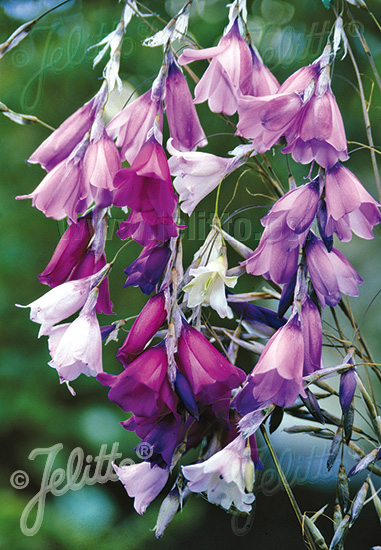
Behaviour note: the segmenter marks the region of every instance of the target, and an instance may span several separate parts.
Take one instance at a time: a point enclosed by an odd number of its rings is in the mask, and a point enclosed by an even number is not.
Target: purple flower
[[[190,151],[194,150],[198,147],[202,147],[207,144],[207,140],[198,118],[187,83],[183,74],[173,59],[169,64],[166,82],[165,105],[170,135],[173,139],[173,146],[180,151]]]
[[[236,316],[242,319],[242,323],[249,332],[257,334],[262,337],[269,337],[273,335],[275,331],[285,324],[286,324],[287,319],[278,317],[277,313],[265,307],[254,305],[248,302],[239,302],[230,300],[229,297],[235,296],[228,292],[228,301],[231,308],[234,312]]]
[[[143,514],[148,506],[158,495],[165,485],[169,476],[169,472],[168,468],[164,469],[156,465],[152,466],[147,461],[142,463],[119,467],[113,464],[113,467],[115,471],[130,497],[134,497],[134,508],[139,514]]]
[[[322,340],[322,326],[320,314],[318,308],[308,296],[303,302],[301,308],[302,330],[304,345],[304,357],[303,376],[308,375],[321,368]]]
[[[210,110],[214,112],[222,112],[228,115],[234,114],[237,109],[237,98],[241,91],[241,87],[247,90],[247,75],[252,74],[253,61],[251,52],[248,45],[241,36],[239,30],[237,18],[227,34],[223,36],[216,47],[199,50],[185,49],[178,60],[180,65],[185,65],[196,60],[211,59],[212,61],[195,88],[195,103],[201,103],[207,100]]]
[[[263,62],[257,49],[254,46],[248,45],[252,56],[252,70],[249,72],[245,81],[241,83],[240,90],[243,95],[248,95],[256,97],[262,96],[273,95],[278,91],[280,86],[279,83],[275,77]]]
[[[104,91],[102,87],[100,92],[67,119],[38,147],[28,160],[29,163],[38,163],[48,172],[49,172],[68,157],[79,143],[82,141],[86,134],[90,129],[95,119],[97,113],[104,99]]]
[[[124,238],[126,234],[144,246],[149,245],[153,237],[159,237],[160,230],[166,238],[161,240],[167,240],[171,237],[177,235],[177,227],[174,223],[173,216],[177,202],[177,198],[173,190],[166,156],[163,149],[153,136],[146,141],[130,168],[123,168],[116,174],[114,183],[117,188],[114,197],[114,205],[119,206],[129,206],[132,211],[128,220],[124,222],[122,234]]]
[[[154,242],[144,248],[138,258],[123,271],[128,277],[124,287],[130,286],[139,287],[143,293],[149,295],[154,289],[161,277],[169,261],[171,254],[170,244],[168,240],[167,242],[158,244]]]
[[[38,276],[40,283],[54,287],[59,285],[66,281],[74,268],[84,256],[94,233],[90,214],[77,219],[77,223],[71,223],[61,238],[57,246],[49,263],[42,273]]]
[[[149,418],[154,417],[158,418],[167,414],[171,411],[176,411],[177,401],[176,395],[171,388],[167,376],[168,360],[164,341],[161,343],[143,352],[118,375],[113,375],[105,373],[98,375],[97,379],[103,385],[110,386],[109,400],[115,402],[126,412],[132,411],[135,415]]]
[[[359,292],[357,286],[363,283],[362,279],[344,255],[337,249],[333,247],[331,252],[328,252],[322,240],[319,239],[311,232],[306,245],[306,254],[307,264],[313,286],[322,307],[328,305],[333,307],[337,305],[341,298],[341,292],[351,296],[358,296]]]
[[[349,409],[353,399],[357,384],[356,375],[356,368],[351,368],[342,374],[340,378],[339,396],[340,404],[342,409],[343,415],[347,413]],[[348,354],[345,358],[343,364],[354,365],[354,362],[352,354]]]
[[[83,163],[83,175],[84,179],[97,189],[104,189],[110,191],[114,190],[113,180],[116,173],[121,167],[121,162],[119,153],[113,140],[108,135],[103,126],[103,121],[100,129],[91,135],[89,145],[86,151]]]
[[[245,380],[245,373],[240,369],[231,364],[198,330],[192,327],[183,319],[182,329],[178,342],[178,348],[177,361],[179,369],[186,378],[193,392],[197,403],[201,406],[213,403],[224,395],[229,391],[240,385]]]
[[[325,197],[327,209],[327,220],[325,230],[328,236],[333,235],[334,231],[342,241],[350,241],[352,237],[352,231],[362,238],[367,239],[373,238],[372,228],[381,222],[381,216],[379,210],[379,205],[367,191],[353,173],[339,163],[325,171]]]
[[[117,355],[118,360],[122,362],[123,366],[126,367],[142,352],[147,344],[153,337],[160,328],[167,316],[165,305],[165,298],[163,292],[151,297],[147,302],[133,324],[123,344],[119,349]]]
[[[102,344],[100,327],[96,315],[96,304],[99,290],[95,287],[90,293],[86,302],[77,319],[70,323],[55,326],[48,330],[49,338],[49,351],[52,358],[48,365],[57,370],[61,383],[74,380],[81,374],[94,377],[102,371]]]
[[[258,361],[249,377],[247,383],[234,399],[234,406],[240,414],[246,414],[256,409],[258,405],[272,402],[279,406],[287,407],[293,404],[299,394],[305,395],[303,384],[304,342],[301,320],[298,312],[294,312],[287,323],[272,336],[266,345]]]
[[[132,165],[139,152],[146,140],[148,132],[151,130],[159,109],[159,100],[151,98],[151,89],[144,94],[129,104],[109,122],[106,128],[108,134],[112,139],[116,138],[116,146],[121,147],[120,154],[122,160],[126,160]]]

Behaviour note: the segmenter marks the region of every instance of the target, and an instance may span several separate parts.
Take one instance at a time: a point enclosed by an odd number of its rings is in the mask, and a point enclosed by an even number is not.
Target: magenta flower
[[[346,137],[342,117],[334,96],[331,90],[330,83],[329,67],[327,66],[322,69],[317,78],[313,95],[305,104],[299,115],[295,119],[292,125],[285,133],[288,146],[281,151],[285,153],[291,153],[294,161],[304,164],[308,164],[314,160],[321,166],[325,168],[330,168],[336,164],[338,160],[344,161],[348,159]]]
[[[102,344],[100,327],[96,315],[96,304],[99,290],[95,287],[90,293],[86,302],[77,319],[72,322],[52,327],[48,332],[49,336],[49,351],[52,358],[48,365],[57,370],[61,383],[71,381],[75,379],[81,374],[94,377],[102,371]]]
[[[162,276],[171,256],[170,244],[168,240],[167,242],[158,244],[154,242],[144,248],[138,258],[127,267],[124,272],[128,277],[124,287],[130,286],[139,287],[143,293],[148,295],[152,292]]]
[[[248,382],[237,395],[234,401],[234,406],[240,414],[246,414],[257,408],[258,404],[273,403],[279,406],[286,407],[293,405],[299,393],[305,397],[303,385],[304,341],[300,316],[298,312],[294,312],[287,323],[274,334],[267,343],[257,363],[248,378]]]
[[[240,369],[231,364],[199,331],[191,326],[183,319],[182,329],[178,342],[177,364],[181,372],[186,378],[192,390],[196,400],[199,406],[210,404],[241,384],[245,378],[245,373]]]
[[[142,463],[119,467],[113,464],[113,467],[115,471],[126,490],[128,495],[134,498],[134,508],[139,514],[143,514],[148,506],[158,495],[164,487],[169,477],[169,472],[168,468],[164,469],[156,465],[152,466],[147,461]]]
[[[121,148],[120,153],[122,160],[126,160],[131,164],[133,163],[144,143],[158,113],[160,101],[151,98],[151,89],[144,94],[129,104],[109,122],[106,128],[108,134],[112,139],[116,139],[116,145]]]
[[[158,237],[157,233],[162,231],[163,235],[168,235],[164,240],[169,240],[170,237],[177,235],[177,228],[173,220],[173,216],[177,202],[177,198],[173,190],[166,156],[163,149],[153,136],[145,142],[145,143],[130,168],[123,168],[116,174],[114,183],[117,188],[114,197],[114,205],[119,206],[129,206],[133,212],[123,226],[123,236],[127,232],[128,236],[134,235],[134,239],[144,246],[151,243],[151,236]],[[140,227],[143,221],[144,225]]]
[[[185,77],[174,60],[169,63],[166,81],[165,104],[166,114],[171,137],[173,138],[173,144],[175,148],[181,151],[190,151],[194,150],[198,147],[204,147],[207,143],[207,139],[199,121]]]
[[[352,231],[362,238],[367,239],[373,238],[373,227],[381,222],[381,216],[379,210],[379,205],[365,189],[359,180],[348,169],[338,163],[326,171],[325,176],[325,198],[327,210],[327,220],[325,228],[325,232],[329,236],[335,232],[341,241],[350,241],[352,237]]]
[[[27,161],[30,163],[38,163],[48,172],[49,172],[68,157],[84,138],[86,134],[90,129],[95,119],[96,115],[105,99],[106,88],[102,87],[96,96],[74,113],[59,126],[36,150]]]
[[[115,233],[123,240],[131,238],[143,246],[147,246],[153,242],[163,242],[167,241],[173,237],[177,237],[178,233],[178,227],[174,222],[172,216],[167,218],[159,217],[147,220],[143,213],[132,211],[126,221],[121,222],[119,230]]]
[[[313,286],[322,307],[328,305],[333,307],[337,305],[341,298],[341,292],[351,296],[359,296],[358,286],[364,282],[344,255],[337,249],[333,247],[331,252],[328,252],[322,240],[318,239],[314,234],[310,233],[306,248],[306,252],[307,264]]]
[[[42,273],[38,276],[40,283],[54,287],[59,285],[66,281],[74,268],[84,256],[94,233],[90,214],[77,219],[77,223],[71,223],[61,238],[56,248],[50,261]]]
[[[127,412],[131,411],[138,417],[158,417],[166,415],[171,411],[176,411],[177,401],[176,395],[171,388],[167,376],[168,360],[166,351],[165,342],[161,343],[143,352],[118,375],[113,375],[105,373],[100,374],[97,378],[102,384],[111,387],[108,395],[110,400],[116,403]]]
[[[245,92],[247,88],[247,75],[252,74],[253,61],[249,46],[241,36],[239,30],[237,18],[227,34],[223,36],[216,47],[199,50],[185,49],[178,60],[180,65],[185,65],[194,61],[204,59],[211,59],[212,61],[195,88],[195,103],[201,103],[207,100],[210,110],[214,112],[222,112],[228,115],[234,114],[237,109],[237,99],[242,87]]]
[[[122,362],[123,366],[126,367],[142,352],[147,344],[154,336],[164,322],[167,316],[165,305],[165,298],[162,292],[151,297],[147,302],[133,324],[123,344],[119,349],[117,355],[118,360]]]

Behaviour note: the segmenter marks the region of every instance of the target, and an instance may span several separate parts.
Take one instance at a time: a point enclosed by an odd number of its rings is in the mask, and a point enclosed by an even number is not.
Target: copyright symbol
[[[153,447],[148,443],[143,441],[138,444],[138,445],[135,449],[135,451],[138,457],[143,460],[146,460],[152,456],[153,452]]]
[[[27,487],[29,483],[29,477],[27,473],[22,470],[18,470],[14,472],[13,473],[10,478],[10,483],[14,489],[23,489]]]

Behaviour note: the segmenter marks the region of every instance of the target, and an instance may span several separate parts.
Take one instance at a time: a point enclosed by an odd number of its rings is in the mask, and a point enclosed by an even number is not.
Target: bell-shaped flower
[[[210,305],[218,314],[222,318],[226,317],[232,318],[233,314],[227,303],[225,285],[231,289],[236,285],[238,278],[233,276],[226,276],[227,268],[226,248],[222,247],[219,255],[216,259],[209,261],[207,265],[199,267],[195,269],[190,269],[189,274],[193,278],[183,289],[187,296],[188,307],[192,308],[201,305]]]
[[[173,146],[180,151],[192,151],[207,144],[207,140],[204,132],[202,128],[186,81],[182,72],[173,59],[169,64],[165,87],[165,106],[170,135],[173,140]]]
[[[91,288],[99,283],[110,266],[107,263],[107,266],[94,275],[81,279],[66,282],[54,288],[33,302],[26,306],[18,305],[18,307],[26,308],[31,307],[30,319],[35,322],[41,324],[39,336],[49,334],[50,329],[56,324],[75,313],[83,307],[89,295]]]
[[[94,229],[91,220],[91,215],[86,215],[79,218],[76,223],[71,223],[61,238],[56,248],[50,261],[42,273],[38,276],[40,283],[48,285],[52,287],[58,286],[67,280],[73,269],[80,261],[84,256],[94,233]]]
[[[344,161],[348,159],[346,135],[341,114],[330,86],[330,79],[329,66],[325,66],[318,76],[313,95],[305,104],[291,126],[285,133],[288,146],[281,151],[285,153],[291,153],[294,160],[305,165],[315,160],[323,168],[330,168],[336,164],[338,160]]]
[[[124,227],[131,224],[131,230],[134,235],[138,234],[139,228],[135,226],[140,222],[131,214],[137,214],[147,224],[151,226],[154,234],[161,224],[165,233],[172,233],[176,227],[173,220],[173,216],[177,202],[177,198],[173,190],[166,156],[162,147],[152,135],[145,143],[130,168],[122,168],[115,176],[114,183],[117,188],[114,197],[114,206],[128,206],[132,211]],[[138,236],[137,241],[144,246],[151,243],[145,234]],[[167,240],[174,235],[172,234],[164,240]]]
[[[141,253],[138,258],[127,267],[123,272],[128,276],[124,287],[130,286],[139,287],[143,293],[149,295],[155,288],[168,264],[171,254],[171,250],[169,241],[158,244],[154,242],[143,248]]]
[[[143,213],[132,211],[126,221],[121,222],[119,229],[116,233],[121,240],[131,238],[140,244],[145,247],[152,243],[165,242],[178,235],[178,226],[175,224],[172,216],[168,217],[161,217],[156,215],[148,219]]]
[[[93,200],[89,181],[83,177],[83,160],[88,144],[88,140],[84,139],[74,150],[67,159],[56,165],[45,177],[33,192],[28,195],[18,196],[15,199],[32,199],[32,205],[42,211],[46,216],[58,220],[67,217],[75,223],[78,215],[83,213],[92,204]]]
[[[244,96],[239,98],[238,105],[239,121],[237,127],[237,134],[253,140],[253,147],[260,153],[264,153],[276,144],[283,135],[287,132],[294,122],[302,117],[304,107],[312,97],[315,87],[315,77],[329,61],[329,52],[324,52],[322,56],[310,65],[302,68],[297,71],[286,80],[275,94],[258,97]]]
[[[122,483],[128,495],[134,499],[134,508],[139,514],[143,514],[148,506],[158,495],[164,487],[169,477],[169,469],[160,467],[156,465],[152,466],[149,462],[142,462],[142,463],[119,467],[114,464],[112,465],[119,479]]]
[[[355,177],[353,173],[339,163],[326,171],[324,180],[325,190],[325,197],[327,213],[327,220],[325,230],[327,235],[331,235],[335,232],[340,240],[345,241],[350,241],[352,237],[352,231],[362,238],[367,239],[373,238],[373,227],[381,222],[381,216],[379,210],[379,205],[375,199],[368,193],[359,180]]]
[[[301,306],[302,330],[304,345],[304,356],[303,377],[313,373],[321,368],[322,342],[322,324],[320,314],[318,308],[307,295]]]
[[[267,343],[258,361],[248,379],[247,383],[234,399],[234,406],[240,414],[244,415],[258,408],[258,404],[273,403],[282,407],[292,406],[299,394],[305,395],[303,385],[304,341],[300,316],[298,312],[294,311],[288,322],[273,335]]]
[[[27,161],[33,164],[38,163],[48,172],[49,172],[68,157],[83,139],[91,127],[99,110],[105,102],[107,93],[107,88],[103,85],[98,93],[87,103],[74,113],[59,126],[36,150]]]
[[[238,18],[228,32],[222,37],[217,46],[199,50],[185,49],[178,60],[180,65],[185,65],[197,60],[208,59],[212,61],[195,88],[195,103],[201,103],[207,100],[210,110],[214,112],[222,112],[228,115],[233,115],[237,109],[237,98],[241,91],[241,86],[247,87],[247,75],[252,73],[252,55],[248,45],[239,32]]]
[[[108,395],[110,400],[116,403],[126,412],[132,411],[135,415],[142,417],[158,417],[163,416],[171,411],[176,411],[177,401],[176,395],[171,388],[167,376],[168,360],[164,341],[161,343],[145,351],[127,366],[124,371],[117,375],[102,373],[97,378],[102,384],[111,388]]]
[[[121,148],[120,153],[122,160],[126,160],[132,164],[146,140],[148,133],[152,127],[155,119],[158,113],[160,103],[157,99],[153,99],[151,95],[151,89],[144,94],[129,104],[109,122],[106,128],[108,134],[112,139],[116,139],[116,145]]]
[[[341,298],[341,293],[353,296],[359,296],[358,285],[363,284],[363,280],[344,255],[337,249],[333,247],[331,252],[328,252],[322,240],[318,239],[314,234],[310,233],[306,246],[306,256],[308,269],[311,279],[312,284],[322,307],[328,305],[333,307],[337,305]]]
[[[55,326],[49,329],[49,351],[52,358],[48,365],[57,370],[61,383],[71,381],[75,379],[81,374],[96,377],[102,370],[102,343],[100,327],[96,315],[96,304],[99,290],[96,286],[90,293],[86,302],[77,319],[70,323]]]
[[[167,316],[165,305],[165,298],[162,292],[151,297],[147,302],[133,324],[123,344],[119,349],[117,353],[118,360],[122,362],[123,366],[127,367],[143,350],[163,324]]]
[[[209,153],[199,152],[181,152],[177,150],[169,139],[167,146],[168,152],[172,155],[168,162],[171,175],[175,177],[173,184],[176,190],[179,194],[179,199],[181,203],[181,208],[186,214],[191,215],[193,211],[200,201],[213,191],[223,179],[237,168],[246,162],[248,155],[246,152],[231,159],[217,156]]]
[[[247,77],[248,78],[241,83],[240,91],[243,95],[247,95],[257,97],[276,94],[280,87],[279,83],[275,77],[263,62],[258,51],[254,46],[250,45],[249,47],[252,58],[252,70],[248,73]]]
[[[224,448],[203,462],[182,467],[183,476],[187,479],[187,488],[196,493],[205,493],[209,502],[219,505],[228,511],[233,504],[238,511],[247,513],[251,511],[251,506],[256,496],[252,493],[254,480],[254,465],[250,456],[250,450],[246,448],[245,439],[239,436]]]
[[[178,348],[176,360],[180,371],[186,378],[192,390],[198,405],[202,406],[213,403],[224,395],[229,391],[239,386],[245,379],[245,373],[240,369],[234,366],[196,329],[183,320],[182,327],[178,343]]]

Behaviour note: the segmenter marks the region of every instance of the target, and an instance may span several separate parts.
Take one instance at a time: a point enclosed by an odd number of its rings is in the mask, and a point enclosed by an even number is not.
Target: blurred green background
[[[89,486],[58,496],[47,495],[42,527],[33,538],[20,533],[19,521],[24,507],[39,490],[46,457],[27,458],[33,449],[63,444],[53,466],[65,468],[71,451],[79,446],[86,455],[96,456],[105,443],[109,453],[115,442],[123,457],[138,460],[133,450],[139,439],[117,424],[125,418],[121,409],[107,401],[107,388],[100,387],[96,380],[82,377],[74,382],[75,398],[58,382],[57,373],[46,364],[49,359],[45,337],[37,340],[38,326],[29,321],[29,310],[15,309],[14,303],[28,304],[48,289],[38,283],[37,276],[46,266],[66,224],[45,218],[41,212],[31,207],[31,201],[14,201],[14,196],[31,193],[45,175],[39,165],[28,166],[25,161],[50,132],[39,125],[19,126],[3,116],[0,120],[1,228],[1,373],[0,430],[2,438],[0,516],[0,548],[26,550],[48,548],[61,550],[168,548],[230,548],[234,546],[271,550],[279,547],[301,549],[300,529],[284,492],[272,478],[274,470],[270,457],[263,455],[268,474],[262,479],[251,530],[244,536],[239,536],[230,516],[195,495],[171,524],[162,540],[156,541],[152,532],[161,498],[151,505],[143,517],[137,515],[120,482]],[[0,61],[0,100],[14,111],[34,115],[56,127],[98,91],[104,62],[91,69],[96,50],[87,50],[115,28],[123,6],[115,1],[74,1],[45,17],[35,27],[28,37]],[[324,8],[321,0],[258,0],[248,3],[250,32],[264,59],[281,83],[295,70],[319,57],[334,21],[333,12]],[[292,481],[301,509],[314,512],[330,501],[328,512],[331,516],[337,464],[328,475],[324,466],[330,442],[290,436],[281,432],[283,424],[273,437],[284,466]],[[338,244],[365,280],[359,299],[350,299],[356,320],[362,319],[361,328],[378,362],[381,356],[380,331],[381,324],[380,297],[367,309],[379,289],[380,259],[380,228],[376,228],[373,242],[354,238],[350,244]],[[141,85],[140,92],[148,90],[160,67],[162,50],[142,48],[141,41],[151,33],[144,22],[134,18],[128,29],[121,61],[121,75],[127,91]],[[259,179],[251,173],[242,177],[238,195],[227,209],[228,215],[251,203],[253,210],[233,216],[232,233],[255,249],[261,228],[259,219],[271,205],[270,199],[251,197],[256,193],[268,193]],[[367,142],[353,68],[348,57],[334,66],[333,90],[343,115],[348,141]],[[188,32],[205,48],[216,44],[228,20],[224,0],[195,0]],[[117,319],[137,314],[147,299],[135,288],[121,289],[125,280],[122,270],[139,254],[140,246],[131,244],[120,257],[109,281]],[[0,44],[18,27],[54,4],[49,1],[0,1]],[[376,144],[380,144],[380,94],[364,52],[352,28],[348,28],[348,35],[362,74]],[[230,127],[203,104],[196,107],[210,143],[205,150],[224,156],[238,144]],[[184,249],[186,266],[208,232],[206,221],[214,209],[214,194],[202,202],[194,220],[184,219],[189,228]],[[355,550],[379,544],[376,513],[370,504],[354,527],[346,548]],[[347,164],[376,198],[377,191],[368,151],[349,144],[351,159]],[[363,29],[376,63],[380,68],[381,50],[376,25],[366,13],[353,7],[353,14]],[[182,5],[181,1],[146,0],[145,5],[168,21]],[[107,244],[107,255],[111,259],[121,243],[114,233],[123,215],[116,210]],[[278,149],[270,161],[287,189],[287,159]],[[117,345],[114,341],[105,348],[104,367],[109,373],[121,370],[115,356]],[[25,470],[31,479],[27,488],[17,491],[8,481],[15,470]],[[231,200],[237,175],[225,181],[220,201],[222,208]],[[261,280],[246,276],[239,281],[238,291],[257,290]],[[308,166],[290,165],[299,185],[308,173]],[[255,358],[243,353],[238,362],[249,373]],[[318,525],[329,540],[332,534],[331,521],[323,518]],[[377,17],[381,17],[380,2],[371,0],[367,3]],[[207,63],[192,64],[192,69],[200,76]],[[326,364],[338,364],[338,357],[327,353]],[[235,265],[239,258],[229,251],[229,266]],[[342,325],[349,339],[354,335],[345,320]],[[351,481],[351,496],[363,478]],[[348,469],[353,465],[353,458],[345,456]],[[154,27],[161,28],[155,19],[148,20]],[[31,513],[28,525],[32,526],[35,510]],[[327,311],[324,318],[332,322]],[[102,325],[111,321],[104,317]]]

